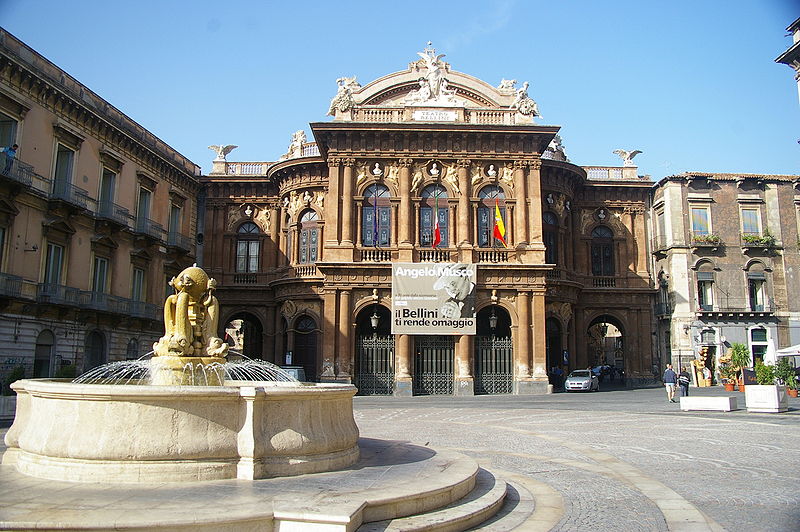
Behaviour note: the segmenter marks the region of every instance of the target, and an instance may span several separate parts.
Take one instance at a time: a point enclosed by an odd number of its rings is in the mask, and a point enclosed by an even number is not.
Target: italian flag
[[[494,223],[493,234],[494,238],[498,239],[503,245],[503,247],[507,247],[505,239],[505,233],[506,235],[505,227],[499,206],[499,202],[496,197],[495,214],[495,219]]]

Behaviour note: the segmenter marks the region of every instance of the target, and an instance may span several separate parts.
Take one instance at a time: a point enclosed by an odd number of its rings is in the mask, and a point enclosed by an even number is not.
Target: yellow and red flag
[[[496,197],[495,214],[495,218],[493,232],[493,236],[497,239],[502,243],[504,247],[507,247],[505,236],[506,232],[505,227],[499,206],[498,200]]]

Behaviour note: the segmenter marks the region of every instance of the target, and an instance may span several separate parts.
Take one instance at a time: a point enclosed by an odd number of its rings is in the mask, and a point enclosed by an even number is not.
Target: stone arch
[[[55,359],[56,339],[54,333],[48,329],[43,329],[37,336],[35,346],[33,374],[34,378],[52,377],[55,370]]]
[[[108,361],[108,343],[104,334],[98,329],[93,329],[87,333],[85,338],[84,361],[84,372],[104,364]]]
[[[239,309],[228,313],[228,317],[224,321],[220,321],[220,330],[217,334],[227,342],[231,350],[241,353],[248,358],[259,359],[263,357],[263,338],[264,324],[260,315],[251,311]]]

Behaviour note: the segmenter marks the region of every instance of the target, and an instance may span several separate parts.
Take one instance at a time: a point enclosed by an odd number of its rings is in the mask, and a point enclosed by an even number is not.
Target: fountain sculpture
[[[359,458],[358,429],[353,418],[352,398],[356,391],[353,385],[241,380],[225,377],[224,367],[228,346],[216,337],[219,303],[214,295],[215,281],[195,265],[181,272],[171,283],[176,292],[167,298],[164,311],[165,334],[154,346],[154,355],[150,362],[150,383],[110,383],[108,378],[96,383],[72,382],[56,379],[30,379],[18,381],[11,386],[17,393],[17,409],[14,423],[7,433],[3,464],[12,464],[23,474],[46,479],[86,482],[128,483],[228,479],[254,479],[338,470],[354,464]]]

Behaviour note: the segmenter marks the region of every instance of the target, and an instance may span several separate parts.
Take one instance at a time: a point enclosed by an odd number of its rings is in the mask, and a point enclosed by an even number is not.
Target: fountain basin
[[[56,379],[25,379],[11,385],[17,393],[17,417],[4,438],[8,449],[3,458],[3,464],[13,464],[23,474],[52,480],[119,483],[190,481],[227,479],[257,479],[337,470],[350,466],[358,460],[358,429],[353,418],[352,401],[356,389],[353,385],[269,382],[225,381],[225,386],[178,386],[79,384]]]

